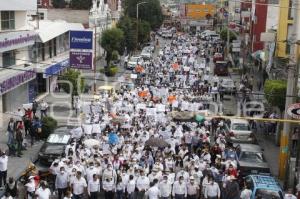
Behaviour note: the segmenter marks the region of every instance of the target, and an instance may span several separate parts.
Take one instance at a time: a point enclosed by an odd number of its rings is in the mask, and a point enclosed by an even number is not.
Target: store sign
[[[34,44],[37,34],[33,31],[16,31],[18,32],[14,32],[4,33],[0,34],[0,53],[3,52],[21,48],[32,45]]]
[[[34,70],[30,70],[12,77],[1,82],[0,83],[0,94],[3,94],[15,88],[20,85],[29,81],[35,78],[36,78],[36,72]]]
[[[70,58],[66,59],[53,65],[52,65],[46,69],[45,70],[43,77],[46,78],[53,75],[56,75],[61,71],[70,66],[70,62],[69,59]]]
[[[287,112],[288,115],[295,119],[300,119],[300,103],[295,103],[297,104],[293,104],[288,107]]]
[[[70,49],[77,49],[88,50],[86,49],[92,50],[93,46],[93,32],[91,31],[70,31]]]
[[[93,58],[93,54],[92,52],[88,52],[78,51],[80,52],[74,51],[70,51],[70,58],[71,68],[82,69],[90,69],[92,68]]]

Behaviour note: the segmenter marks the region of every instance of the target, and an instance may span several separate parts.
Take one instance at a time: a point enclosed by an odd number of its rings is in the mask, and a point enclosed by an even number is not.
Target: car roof
[[[252,177],[253,182],[257,189],[258,188],[269,189],[278,191],[282,191],[280,184],[276,181],[274,177],[263,175],[250,175],[251,179]]]
[[[258,152],[262,152],[262,150],[260,146],[259,145],[251,144],[239,144],[241,148],[241,151],[247,151]]]
[[[135,58],[142,58],[139,56],[131,56],[130,59]]]

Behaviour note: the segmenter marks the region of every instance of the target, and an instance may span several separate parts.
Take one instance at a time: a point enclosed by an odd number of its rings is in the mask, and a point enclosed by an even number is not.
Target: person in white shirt
[[[92,162],[90,162],[89,166],[86,170],[86,172],[87,182],[91,181],[93,179],[93,175],[96,174],[97,174],[98,171],[97,170],[94,166],[94,163]]]
[[[294,195],[293,194],[293,189],[288,189],[288,192],[285,194],[284,199],[296,199],[298,198]]]
[[[145,176],[145,174],[143,170],[141,170],[140,173],[140,178],[139,176],[137,180],[137,184],[136,186],[138,190],[137,195],[137,199],[143,199],[144,197],[145,192],[149,189],[150,183],[150,182],[149,178]]]
[[[58,192],[58,199],[62,199],[65,195],[67,190],[68,184],[68,173],[66,172],[64,167],[60,167],[60,172],[56,175],[55,182],[55,187]]]
[[[35,194],[38,199],[50,199],[51,193],[50,189],[46,187],[46,183],[47,182],[43,181],[40,183],[40,187],[36,190]]]
[[[210,178],[209,184],[207,185],[205,189],[204,194],[205,199],[220,199],[220,190],[219,185],[215,182],[214,182],[213,178]]]
[[[87,187],[87,183],[85,179],[80,175],[82,175],[80,171],[77,171],[76,176],[71,182],[70,185],[71,183],[72,194],[73,192],[73,198],[75,199],[79,199],[83,197],[81,196],[83,196],[85,192]]]
[[[41,106],[41,111],[40,109],[41,113],[41,118],[43,118],[43,116],[47,116],[48,103],[43,100],[42,99]]]
[[[162,199],[169,199],[171,197],[172,187],[172,186],[168,180],[168,176],[166,175],[164,175],[163,178],[162,182],[159,183],[159,187],[161,194]]]
[[[129,177],[129,181],[126,188],[128,195],[128,199],[134,199],[135,197],[135,191],[136,183],[133,175],[130,175]]]
[[[88,194],[90,198],[91,199],[97,199],[98,194],[100,191],[100,182],[98,177],[97,174],[93,174],[92,179],[88,181]]]
[[[199,189],[200,189],[198,184],[196,182],[195,184],[195,179],[192,175],[190,178],[190,181],[187,185],[187,194],[189,199],[194,199],[198,198],[199,194]]]
[[[252,191],[249,189],[247,184],[246,183],[245,181],[244,185],[245,183],[245,188],[243,190],[240,195],[240,199],[250,199],[252,194]]]
[[[35,194],[34,195],[35,189],[35,185],[34,176],[31,176],[28,178],[29,182],[25,184],[26,189],[27,193],[27,199],[33,199]]]
[[[154,179],[153,184],[153,186],[146,191],[145,195],[148,196],[149,199],[159,199],[161,197],[161,193],[159,188],[157,187],[158,181],[158,179]]]
[[[183,199],[187,197],[187,191],[186,182],[185,184],[183,176],[180,176],[178,181],[175,181],[173,186],[173,190],[172,192],[173,198],[178,199]]]
[[[0,161],[0,187],[2,187],[2,181],[5,187],[6,184],[7,176],[7,170],[8,156],[4,153],[6,152],[1,152],[1,151],[0,149],[1,154]]]
[[[113,178],[106,178],[105,181],[101,182],[103,183],[103,189],[105,193],[104,196],[105,194],[105,199],[109,199],[114,198],[114,196],[116,188],[115,183]]]

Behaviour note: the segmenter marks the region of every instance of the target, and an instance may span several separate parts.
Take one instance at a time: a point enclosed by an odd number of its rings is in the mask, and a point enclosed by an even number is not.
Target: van
[[[251,199],[254,199],[258,197],[256,196],[261,196],[262,198],[271,199],[284,199],[284,194],[282,189],[280,185],[272,176],[260,175],[250,175],[246,177],[245,178],[245,182],[247,185],[252,191]]]

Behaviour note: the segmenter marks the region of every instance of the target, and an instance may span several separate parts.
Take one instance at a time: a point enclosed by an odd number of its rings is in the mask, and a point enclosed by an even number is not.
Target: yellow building
[[[209,14],[212,18],[216,12],[216,6],[212,4],[186,4],[185,7],[185,13],[187,18],[198,20],[201,19],[206,19],[206,18]]]
[[[291,33],[292,29],[293,21],[292,17],[293,13],[293,10],[291,9],[292,5],[292,0],[280,0],[280,5],[278,26],[277,35],[277,39],[276,56],[282,58],[287,58],[290,53],[290,46],[286,41]]]

